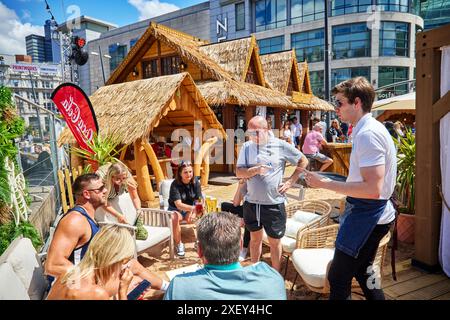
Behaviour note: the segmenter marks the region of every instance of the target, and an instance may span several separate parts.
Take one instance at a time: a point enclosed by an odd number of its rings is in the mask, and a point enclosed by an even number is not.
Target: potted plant
[[[99,167],[108,163],[114,163],[118,161],[117,157],[125,146],[121,148],[118,148],[120,143],[116,137],[112,136],[100,136],[95,134],[91,141],[87,142],[88,147],[93,151],[91,152],[80,148],[74,147],[71,150],[71,152],[83,159],[88,163],[84,171],[90,171],[95,172]]]
[[[398,150],[397,155],[398,174],[397,175],[397,190],[399,197],[399,199],[403,205],[399,209],[399,214],[397,224],[398,239],[403,242],[410,243],[414,243],[414,224],[415,202],[415,160],[416,149],[415,142],[415,136],[410,129],[407,129],[405,136],[394,140]]]

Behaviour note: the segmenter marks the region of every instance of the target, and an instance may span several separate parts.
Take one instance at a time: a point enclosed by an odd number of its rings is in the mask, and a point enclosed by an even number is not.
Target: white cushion
[[[16,238],[0,258],[0,263],[6,262],[10,264],[25,288],[28,292],[29,297],[33,300],[41,300],[48,286],[41,263],[40,263],[39,259],[30,239],[26,238]]]
[[[161,209],[166,210],[167,210],[169,205],[168,200],[169,200],[170,192],[171,185],[174,180],[175,179],[166,179],[168,180],[163,180],[160,185],[159,191],[160,197],[160,205]]]
[[[306,224],[295,220],[291,218],[288,218],[286,222],[286,227],[285,236],[290,237],[295,239],[297,237],[297,233],[299,229],[303,228]]]
[[[307,224],[314,221],[315,220],[319,219],[321,216],[317,214],[310,212],[299,210],[297,210],[294,215],[293,218],[295,221],[303,223],[303,224]]]
[[[165,239],[170,238],[170,229],[167,227],[160,227],[144,226],[145,228],[148,232],[148,236],[146,240],[136,240],[136,243],[137,251],[140,252],[152,247]]]
[[[0,300],[30,300],[26,290],[22,282],[18,277],[9,263],[2,263],[0,266]]]
[[[128,223],[132,225],[136,222],[137,213],[132,200],[128,192],[125,192],[119,196],[112,199],[108,199],[108,205],[112,206],[114,209],[124,215]],[[116,217],[106,211],[103,206],[96,209],[95,216],[96,221],[101,222],[110,222],[117,223],[118,221]]]
[[[311,286],[318,288],[324,287],[326,282],[326,274],[328,265],[332,260],[334,256],[334,248],[320,248],[318,249],[296,249],[292,254],[292,261],[295,268],[305,282]]]
[[[295,250],[296,246],[296,240],[297,239],[285,236],[282,238],[281,239],[281,243],[283,252],[291,253]],[[265,231],[263,231],[263,241],[267,244],[269,243],[267,235]]]

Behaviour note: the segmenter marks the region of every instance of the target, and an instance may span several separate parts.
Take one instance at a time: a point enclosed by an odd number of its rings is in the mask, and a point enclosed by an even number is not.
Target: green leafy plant
[[[108,163],[114,163],[118,161],[118,157],[125,146],[119,149],[120,142],[118,138],[113,136],[100,136],[95,134],[92,140],[86,143],[91,148],[92,152],[79,148],[74,147],[71,150],[74,154],[88,161],[92,167],[93,163],[99,167]]]
[[[37,252],[43,244],[42,238],[41,237],[34,226],[28,221],[21,221],[17,227],[14,222],[14,221],[1,225],[0,226],[0,255],[6,250],[11,242],[16,238],[20,236],[30,239]]]
[[[415,211],[415,180],[416,158],[416,151],[415,136],[410,129],[407,129],[405,136],[400,138],[399,140],[393,139],[398,149],[397,154],[397,164],[398,168],[397,181],[397,188],[399,196],[406,208],[406,212],[413,214]]]

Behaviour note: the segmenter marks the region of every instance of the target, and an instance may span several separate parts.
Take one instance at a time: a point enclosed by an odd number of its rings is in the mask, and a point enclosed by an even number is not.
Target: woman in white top
[[[284,140],[289,143],[293,145],[294,145],[294,137],[293,133],[290,129],[290,123],[289,121],[285,121],[282,127],[281,132],[282,130],[280,139]]]

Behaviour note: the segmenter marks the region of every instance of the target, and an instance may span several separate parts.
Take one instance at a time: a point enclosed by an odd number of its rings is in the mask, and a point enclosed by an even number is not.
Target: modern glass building
[[[423,19],[415,13],[417,11],[412,0],[332,0],[328,2],[328,14],[326,14],[325,0],[240,0],[234,1],[210,0],[211,41],[228,40],[255,34],[262,54],[295,48],[298,61],[308,61],[312,86],[315,94],[323,97],[325,93],[325,34],[328,34],[330,88],[341,81],[356,76],[365,76],[376,88],[399,81],[410,80],[414,77],[415,59],[415,36],[416,30],[423,28]],[[238,32],[235,26],[234,8],[238,5],[245,8],[246,33]],[[391,88],[379,94],[379,98],[407,92],[407,86]],[[328,30],[325,30],[325,20],[326,16],[328,20]],[[227,33],[221,26],[227,23]]]
[[[423,0],[418,2],[419,4],[420,15],[424,20],[424,29],[427,30],[433,29],[444,25],[450,23],[450,0]]]

